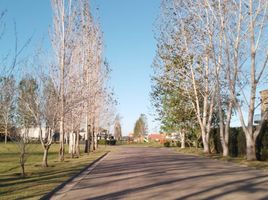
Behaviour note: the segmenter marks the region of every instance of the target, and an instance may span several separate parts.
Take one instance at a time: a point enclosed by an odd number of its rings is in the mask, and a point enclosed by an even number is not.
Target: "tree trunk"
[[[181,148],[184,149],[185,147],[185,133],[184,129],[181,133]]]
[[[22,147],[20,155],[20,160],[21,172],[21,176],[24,177],[25,177],[25,144],[22,144]],[[24,140],[23,142],[25,142]]]
[[[64,161],[64,152],[65,154],[64,145],[64,130],[63,117],[61,117],[60,126],[60,146],[59,155],[59,159],[60,161]]]
[[[97,150],[97,142],[98,144],[97,139],[97,132],[95,132],[94,135],[94,150]]]
[[[88,128],[86,128],[85,141],[85,146],[84,153],[90,154],[89,153],[89,145],[90,147],[89,142],[89,132]]]
[[[74,157],[75,151],[76,147],[75,149],[76,141],[76,137],[74,132],[70,132],[72,133],[69,133],[69,154],[70,152],[72,159]]]
[[[91,150],[92,147],[91,142],[92,138],[91,133],[89,133],[88,144],[88,155],[92,149]]]
[[[7,140],[8,132],[8,124],[5,124],[5,144],[7,144]]]
[[[97,137],[96,143],[96,147],[99,148],[98,137],[99,139],[99,135],[98,133],[96,137]]]
[[[21,163],[21,176],[24,177],[25,177],[25,168],[24,163]]]
[[[80,150],[79,146],[80,136],[79,131],[77,131],[76,136],[76,146],[75,153],[77,157],[80,157]]]
[[[204,149],[204,153],[208,153],[209,155],[210,151],[209,138],[209,134],[204,131],[206,130],[202,130],[202,140]]]
[[[232,115],[233,106],[233,102],[231,101],[228,106],[227,114],[226,119],[224,134],[224,138],[223,138],[225,142],[226,147],[223,147],[223,156],[229,156],[229,140],[230,130],[230,126]]]
[[[89,153],[88,139],[86,139],[85,142],[85,146],[84,153]]]
[[[251,161],[256,160],[256,147],[255,145],[256,141],[253,137],[247,136],[246,135],[246,140],[247,156],[246,154],[247,160]]]
[[[223,156],[226,157],[229,155],[229,149],[228,144],[225,143],[227,142],[223,142],[222,144],[223,152]],[[223,139],[223,141],[224,141],[224,140]]]
[[[204,153],[208,153],[209,155],[210,151],[209,144],[207,140],[205,139],[206,140],[203,139]]]
[[[72,152],[72,148],[73,142],[72,133],[69,138],[69,144],[68,153],[71,154]]]
[[[90,150],[90,135],[89,120],[88,122],[89,118],[87,113],[86,118],[86,127],[85,142],[85,150],[84,152],[88,154],[89,154]],[[88,111],[88,108],[87,109]]]
[[[223,122],[220,122],[220,138],[221,144],[223,151],[223,156],[226,157],[230,154],[229,153],[228,141],[226,141],[226,131],[224,130],[224,126]],[[228,133],[229,135],[229,132]]]
[[[48,160],[47,162],[48,157],[48,153],[49,147],[44,147],[44,151],[43,158],[42,167],[45,167],[43,168],[48,167]]]
[[[94,129],[92,129],[90,133],[90,145],[89,149],[90,147],[90,151],[94,151],[95,150],[94,147]]]

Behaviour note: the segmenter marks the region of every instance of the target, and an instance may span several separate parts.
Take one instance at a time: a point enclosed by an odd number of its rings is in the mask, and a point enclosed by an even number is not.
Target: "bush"
[[[245,156],[246,154],[246,139],[242,127],[237,127],[239,128],[230,128],[229,143],[229,152],[230,156],[234,157],[241,156]],[[257,159],[260,160],[268,160],[268,129],[267,124],[266,126],[262,132],[258,137],[256,143],[256,151]],[[212,129],[211,133],[210,142],[211,146],[215,151],[217,153],[222,153],[222,149],[220,139],[220,133],[219,129]]]
[[[99,141],[98,139],[98,144],[101,145],[105,145],[105,139],[100,139]]]
[[[116,145],[116,140],[114,139],[106,140],[106,141],[105,143],[105,139],[100,139],[102,140],[98,140],[98,144],[101,145],[106,145],[104,144],[109,145]]]
[[[262,149],[260,153],[260,155],[259,159],[264,161],[268,160],[268,149]]]
[[[107,140],[107,145],[116,145],[116,140],[114,139],[109,139],[111,140]]]
[[[181,147],[181,142],[179,141],[177,141],[176,144],[177,147]]]
[[[170,141],[165,141],[164,143],[164,147],[170,147],[171,146]]]

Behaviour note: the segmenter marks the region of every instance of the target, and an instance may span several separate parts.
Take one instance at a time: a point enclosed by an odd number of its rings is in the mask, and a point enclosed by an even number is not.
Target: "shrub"
[[[176,144],[177,147],[181,147],[181,142],[179,141],[177,141]]]
[[[241,127],[238,127],[234,128],[230,128],[229,143],[229,152],[230,156],[234,157],[241,156],[245,156],[246,154],[246,139],[242,128]],[[258,137],[256,143],[256,151],[257,159],[260,160],[267,160],[268,158],[268,128],[266,124],[266,126]],[[211,133],[210,142],[212,149],[214,149],[216,154],[217,153],[222,153],[222,149],[220,139],[220,134],[219,129],[212,129]]]
[[[114,139],[110,139],[112,140],[108,140],[107,143],[109,145],[116,145],[116,140]]]
[[[170,147],[170,141],[165,141],[164,143],[164,147]]]
[[[105,139],[100,139],[99,141],[98,139],[98,144],[101,145],[105,145]]]

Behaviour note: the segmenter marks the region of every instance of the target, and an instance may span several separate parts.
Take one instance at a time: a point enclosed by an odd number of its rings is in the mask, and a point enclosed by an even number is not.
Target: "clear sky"
[[[156,45],[156,41],[154,40],[153,25],[159,12],[160,0],[92,0],[92,9],[99,17],[104,34],[105,44],[105,55],[109,62],[112,69],[112,82],[119,102],[118,111],[122,118],[122,122],[123,134],[125,135],[132,131],[136,120],[142,112],[148,116],[149,130],[154,131],[153,117],[150,116],[152,112],[149,95],[151,84],[150,80],[151,68],[151,64],[155,53]],[[2,56],[3,52],[12,51],[14,44],[14,40],[13,21],[16,21],[18,35],[21,44],[33,34],[33,40],[28,50],[24,52],[30,56],[36,47],[43,40],[46,47],[50,47],[48,36],[49,27],[52,23],[50,0],[0,0],[0,10],[7,9],[5,38],[0,42],[2,49],[0,51]]]

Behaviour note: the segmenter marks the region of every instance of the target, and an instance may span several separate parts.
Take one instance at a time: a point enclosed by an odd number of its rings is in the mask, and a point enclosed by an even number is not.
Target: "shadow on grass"
[[[17,199],[23,199],[33,197],[41,196],[51,191],[56,186],[67,180],[69,178],[79,173],[84,167],[88,165],[88,163],[92,162],[94,157],[99,157],[105,152],[97,152],[96,154],[92,153],[90,157],[86,156],[87,157],[81,156],[82,160],[76,159],[72,160],[75,162],[68,160],[65,162],[58,163],[57,166],[51,165],[47,168],[42,168],[41,165],[31,165],[31,169],[27,169],[26,165],[26,174],[28,170],[32,172],[27,175],[31,175],[22,178],[19,173],[1,174],[0,177],[0,199],[4,198],[9,199],[13,199],[13,195]],[[15,167],[6,171],[11,172]],[[53,163],[52,159],[49,163]],[[32,191],[31,188],[36,188]],[[67,155],[65,159],[68,159]]]

